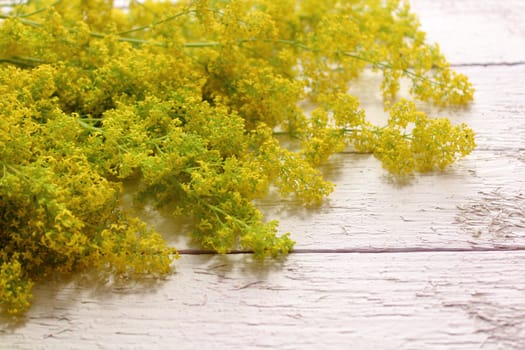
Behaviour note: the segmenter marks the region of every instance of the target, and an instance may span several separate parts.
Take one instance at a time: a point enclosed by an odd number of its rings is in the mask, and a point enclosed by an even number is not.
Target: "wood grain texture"
[[[465,254],[445,253],[389,254],[294,254],[281,264],[266,266],[252,265],[242,256],[182,256],[177,272],[154,288],[148,284],[103,285],[99,282],[95,287],[88,278],[41,286],[25,327],[3,328],[0,334],[0,348],[33,349],[253,349],[257,348],[288,349],[522,349],[525,342],[525,283],[521,272],[525,267],[525,252],[471,253]]]
[[[439,43],[441,49],[452,64],[459,65],[468,65],[472,64],[487,65],[525,62],[525,27],[523,23],[523,16],[525,12],[525,2],[518,0],[460,0],[410,0],[411,8],[418,16],[423,28],[427,33],[428,40]]]
[[[292,237],[297,240],[296,248],[360,248],[375,249],[408,247],[439,248],[490,247],[525,245],[525,191],[525,163],[507,155],[479,151],[445,173],[420,175],[407,185],[396,185],[386,176],[375,159],[369,156],[341,155],[330,167],[328,177],[333,178],[338,186],[326,205],[321,208],[310,211],[279,206],[276,202],[267,203],[268,216],[281,219],[281,230],[294,232]]]
[[[440,0],[411,0],[412,5],[431,41],[439,42],[443,52],[458,70],[468,75],[477,88],[476,101],[468,109],[439,111],[422,105],[432,115],[449,115],[454,122],[466,122],[477,131],[478,150],[441,174],[417,175],[408,185],[392,182],[372,156],[345,153],[337,156],[322,169],[338,186],[324,207],[305,211],[271,197],[259,204],[269,216],[281,220],[281,231],[292,231],[298,251],[282,262],[252,263],[249,254],[223,256],[205,255],[184,255],[175,264],[176,272],[163,281],[109,281],[87,276],[65,281],[53,280],[36,287],[34,305],[23,320],[0,319],[0,349],[247,349],[258,348],[303,349],[525,349],[525,281],[522,277],[525,264],[525,98],[525,2],[518,0]],[[378,87],[378,76],[366,75],[352,86],[373,121],[381,122],[384,118]],[[179,225],[157,211],[141,213],[180,248],[191,247],[177,232]]]

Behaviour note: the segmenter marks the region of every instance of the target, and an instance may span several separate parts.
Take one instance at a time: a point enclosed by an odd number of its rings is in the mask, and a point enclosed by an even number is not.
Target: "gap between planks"
[[[475,152],[485,152],[489,153],[500,152],[521,152],[525,151],[525,147],[497,147],[493,148],[481,147],[477,147],[473,150],[473,154]],[[347,150],[349,151],[342,151],[337,153],[337,154],[346,155],[368,155],[373,156],[373,154],[372,153],[362,152],[351,150]]]
[[[457,63],[452,63],[451,62],[450,67],[454,68],[459,67],[492,67],[497,66],[495,67],[502,66],[500,67],[516,66],[520,66],[525,65],[525,61],[503,61],[501,62],[479,62]]]
[[[404,253],[433,253],[442,252],[446,253],[457,252],[473,253],[486,252],[506,252],[525,251],[525,246],[502,246],[498,247],[460,247],[456,248],[452,247],[446,248],[420,248],[416,247],[394,248],[363,248],[321,249],[294,249],[288,254],[372,254],[381,254]],[[222,255],[212,250],[193,249],[182,249],[177,251],[179,255]],[[253,254],[253,251],[249,250],[232,250],[224,254],[227,255]]]

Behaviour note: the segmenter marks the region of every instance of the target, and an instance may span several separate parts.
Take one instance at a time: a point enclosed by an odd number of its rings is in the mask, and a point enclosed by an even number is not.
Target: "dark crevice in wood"
[[[325,254],[329,253],[336,254],[371,254],[394,253],[416,253],[457,252],[494,252],[517,251],[525,251],[525,246],[501,246],[499,247],[465,247],[433,248],[405,247],[407,248],[360,248],[354,249],[350,248],[332,249],[296,249],[291,252],[295,254]]]
[[[507,147],[476,147],[473,152],[525,152],[525,148]],[[348,150],[350,151],[343,151],[338,153],[338,154],[347,155],[355,155],[370,156],[373,154],[371,153],[367,153]]]
[[[489,148],[483,147],[479,147],[474,150],[474,151],[489,152],[524,152],[525,150],[525,148],[507,147],[493,147]]]
[[[460,252],[464,253],[475,252],[502,252],[525,251],[525,246],[497,246],[495,247],[469,247],[429,248],[410,247],[402,248],[345,248],[323,249],[295,249],[290,252],[290,254],[381,254],[404,253],[449,253]],[[220,255],[216,252],[211,250],[191,249],[182,249],[178,251],[179,255]],[[225,254],[228,255],[253,254],[253,251],[247,250],[233,250]]]
[[[509,62],[501,61],[503,62],[482,62],[460,63],[455,63],[450,65],[450,66],[455,68],[460,67],[486,67],[501,66],[505,67],[512,66],[518,66],[525,65],[525,61],[521,61]]]

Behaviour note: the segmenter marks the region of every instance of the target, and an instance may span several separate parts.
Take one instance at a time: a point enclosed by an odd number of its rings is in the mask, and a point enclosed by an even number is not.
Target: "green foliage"
[[[315,168],[348,146],[374,154],[391,173],[402,176],[417,171],[442,169],[475,148],[473,133],[466,125],[453,126],[447,119],[432,119],[416,109],[413,102],[396,100],[400,79],[409,79],[414,98],[441,106],[467,104],[474,92],[466,77],[452,71],[436,45],[428,45],[416,19],[405,2],[394,0],[313,1],[217,0],[131,2],[128,12],[114,9],[110,0],[37,1],[13,6],[0,22],[0,283],[0,303],[8,313],[18,314],[28,309],[33,282],[57,272],[65,274],[89,268],[116,274],[167,274],[176,255],[159,234],[121,208],[122,184],[127,181],[139,181],[138,202],[173,208],[173,215],[185,215],[194,221],[193,239],[204,247],[224,254],[234,249],[252,250],[257,258],[287,254],[294,246],[289,234],[278,235],[276,221],[265,221],[253,201],[265,197],[271,188],[308,206],[319,204],[334,188]],[[382,92],[391,115],[385,126],[370,125],[356,98],[347,93],[348,87],[367,67],[383,74]],[[275,135],[276,129],[298,140],[299,149],[294,151],[281,146]],[[318,107],[309,114],[298,106],[306,99]]]

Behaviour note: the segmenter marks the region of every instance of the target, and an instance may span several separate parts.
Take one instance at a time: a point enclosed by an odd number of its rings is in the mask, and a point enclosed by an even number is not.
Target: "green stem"
[[[79,118],[76,118],[77,123],[84,128],[91,131],[101,131],[101,129],[89,124],[85,122]]]
[[[18,16],[14,16],[10,15],[0,14],[0,19],[16,19],[21,22],[20,23],[36,28],[41,28],[42,26],[42,24],[41,23],[30,20],[28,20],[21,18]]]
[[[186,8],[185,10],[152,23],[146,25],[119,32],[115,34],[119,35],[123,35],[136,32],[145,30],[150,29],[157,25],[165,23],[186,15],[198,13],[199,10]],[[222,15],[221,11],[210,8],[205,9],[206,10],[217,14]]]
[[[6,174],[10,172],[13,174],[14,174],[20,178],[28,183],[33,183],[33,179],[32,179],[28,176],[19,170],[14,166],[7,164],[3,164],[4,172],[2,179],[6,176]]]
[[[44,12],[50,9],[61,2],[61,0],[58,0],[48,6],[38,9],[32,12],[27,14],[16,15],[13,17],[22,18],[29,17],[39,13]]]
[[[184,47],[189,48],[196,48],[215,47],[219,47],[224,45],[219,42],[191,42],[183,44]]]
[[[154,26],[168,22],[185,15],[196,12],[196,10],[191,10],[187,9],[176,14],[165,18],[147,25],[146,25],[139,27],[116,33],[118,35],[123,35],[140,31],[146,30],[154,27]]]
[[[32,64],[29,62],[15,58],[0,58],[0,63],[8,63],[21,67],[28,68],[32,68],[38,65],[36,64]]]
[[[244,228],[249,228],[249,225],[245,222],[229,214],[222,209],[214,205],[208,203],[204,203],[207,207],[216,213],[218,213],[224,216],[225,217],[229,217],[236,223]],[[216,218],[223,224],[224,224],[222,220],[218,217]]]
[[[370,59],[364,56],[359,55],[354,53],[342,51],[337,51],[335,53],[371,64],[371,65],[379,68],[385,70],[397,70],[401,71],[405,75],[418,80],[427,80],[435,85],[443,85],[438,82],[434,80],[427,77],[416,74],[412,70],[408,69],[394,68],[391,64],[383,62],[378,62]],[[314,49],[300,42],[292,40],[287,40],[279,39],[277,40],[273,40],[274,42],[293,46],[300,49],[316,53],[320,51],[315,49]]]
[[[166,46],[166,43],[153,41],[134,38],[129,37],[125,37],[119,36],[116,40],[123,42],[127,42],[135,44],[147,44],[164,47]],[[42,23],[30,20],[23,19],[18,16],[11,16],[3,14],[0,14],[0,19],[17,19],[20,23],[36,28],[41,28],[43,27]],[[100,38],[102,39],[110,36],[115,34],[108,34],[93,32],[89,32],[90,37]],[[71,32],[75,29],[65,27],[65,28]]]
[[[90,36],[103,39],[111,35],[117,35],[117,40],[123,42],[127,42],[140,45],[151,45],[163,47],[169,46],[165,42],[161,42],[122,36],[118,35],[130,33],[146,29],[152,26],[166,22],[188,13],[194,12],[194,10],[187,10],[177,14],[156,22],[150,25],[137,28],[113,34],[108,34],[93,32],[89,32]],[[402,68],[394,68],[391,64],[383,62],[377,62],[359,54],[342,51],[337,51],[335,53],[371,64],[373,66],[385,70],[399,70],[405,75],[416,80],[426,80],[435,85],[440,86],[442,84],[425,76],[417,74],[410,69]],[[255,42],[260,41],[288,45],[310,52],[319,53],[320,51],[295,40],[279,39],[241,39],[236,42],[240,45],[250,42]],[[216,41],[208,42],[188,42],[181,45],[186,48],[195,48],[220,47],[224,45]],[[28,20],[14,16],[0,14],[0,19],[17,18],[21,23],[32,26],[36,28],[41,28],[42,24],[38,22]],[[74,30],[70,28],[65,28],[71,31]]]
[[[6,165],[3,162],[2,164],[3,170],[3,174],[1,178],[0,177],[0,181],[4,179],[7,173]]]

